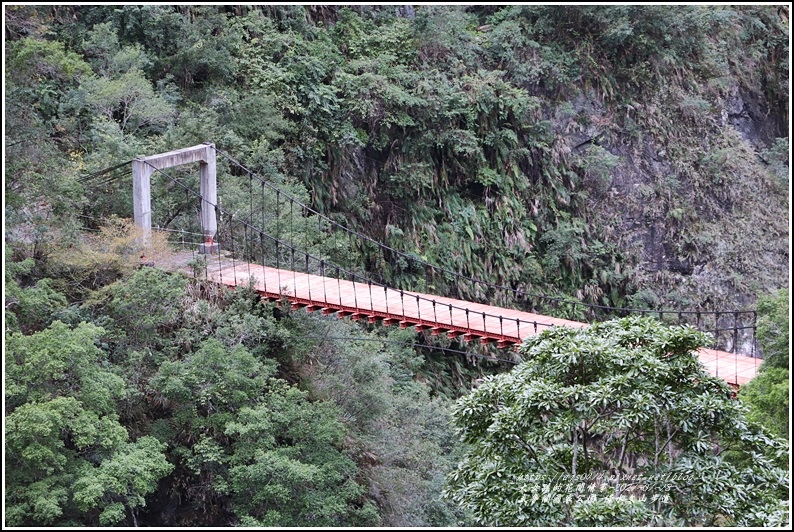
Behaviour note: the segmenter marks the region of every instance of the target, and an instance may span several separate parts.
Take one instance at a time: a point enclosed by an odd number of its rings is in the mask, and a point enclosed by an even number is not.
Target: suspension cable
[[[285,197],[303,207],[309,212],[323,218],[333,226],[337,227],[343,231],[373,244],[377,247],[419,264],[452,276],[476,284],[481,284],[491,289],[514,293],[517,299],[522,297],[539,299],[555,303],[568,303],[572,306],[580,306],[591,309],[597,309],[609,312],[622,312],[643,313],[651,309],[642,309],[627,307],[616,307],[594,304],[563,298],[530,293],[525,291],[474,278],[422,260],[377,241],[335,221],[306,205],[296,198],[282,191],[277,187],[269,183],[254,172],[228,154],[214,146],[216,152],[254,177],[266,186],[278,192],[283,193]],[[703,311],[684,311],[671,309],[653,310],[662,314],[695,314]],[[734,310],[733,312],[747,313],[752,310]]]

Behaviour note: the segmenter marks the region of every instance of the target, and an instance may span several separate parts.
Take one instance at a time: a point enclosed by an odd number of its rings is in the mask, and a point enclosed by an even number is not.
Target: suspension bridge
[[[492,344],[502,349],[519,344],[526,338],[554,326],[585,327],[589,325],[571,316],[616,317],[633,314],[650,315],[670,325],[688,324],[712,334],[714,344],[697,352],[707,371],[737,387],[753,379],[761,362],[755,354],[756,311],[752,310],[706,311],[615,308],[535,294],[475,279],[434,265],[410,253],[397,250],[332,220],[286,190],[287,186],[267,181],[209,142],[193,147],[128,161],[132,163],[134,211],[135,222],[149,235],[152,229],[150,181],[154,173],[162,176],[172,194],[185,194],[184,205],[200,205],[200,211],[183,215],[184,226],[162,228],[187,251],[172,254],[168,266],[228,287],[248,286],[268,300],[287,302],[295,309],[405,328],[480,344]],[[219,157],[226,164],[239,192],[235,199],[230,193],[223,206],[215,175]],[[199,191],[189,177],[176,178],[164,170],[197,161],[200,166]],[[360,261],[372,263],[375,256],[390,275],[381,275],[361,270]],[[455,298],[433,295],[429,289],[440,286]],[[108,175],[125,165],[121,164],[92,176]]]

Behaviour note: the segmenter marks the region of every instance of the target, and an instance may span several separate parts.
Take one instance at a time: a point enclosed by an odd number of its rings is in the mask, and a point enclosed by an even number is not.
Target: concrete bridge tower
[[[137,226],[142,228],[146,239],[151,235],[151,194],[150,188],[151,176],[154,171],[189,163],[200,162],[201,223],[204,241],[199,247],[199,252],[204,254],[217,253],[219,248],[214,241],[217,230],[216,208],[217,204],[216,155],[214,144],[208,142],[196,146],[136,159],[132,161],[133,177],[133,187],[134,221]]]

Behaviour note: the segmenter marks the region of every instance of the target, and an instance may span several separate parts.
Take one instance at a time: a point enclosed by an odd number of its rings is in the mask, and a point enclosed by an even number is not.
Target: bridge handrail
[[[435,299],[407,290],[393,288],[357,273],[349,270],[330,261],[311,254],[258,229],[245,221],[235,218],[233,214],[218,207],[219,213],[228,215],[230,219],[249,228],[253,231],[266,238],[293,251],[298,251],[308,259],[312,259],[320,263],[323,269],[325,264],[330,265],[332,270],[336,270],[354,279],[360,279],[360,283],[409,295],[418,301],[427,301],[434,305],[438,303],[440,307],[451,311],[456,310],[479,317],[488,318],[495,318],[506,322],[536,326],[551,327],[555,324],[536,321],[530,321],[517,318],[508,318],[504,316],[483,312],[473,312],[467,308],[447,303],[443,303]]]

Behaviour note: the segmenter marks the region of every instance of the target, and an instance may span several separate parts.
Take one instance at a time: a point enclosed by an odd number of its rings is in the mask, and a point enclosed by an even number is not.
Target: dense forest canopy
[[[713,402],[733,420],[756,428],[734,430],[729,438],[758,441],[788,433],[789,202],[789,8],[784,5],[475,5],[233,5],[4,5],[5,524],[13,526],[451,526],[478,522],[473,500],[441,496],[449,475],[478,442],[460,442],[452,427],[453,403],[485,375],[504,372],[529,354],[530,346],[499,363],[480,358],[487,350],[411,332],[310,315],[260,300],[251,290],[230,291],[154,268],[138,269],[140,252],[132,223],[132,185],[126,167],[102,173],[134,158],[208,142],[327,217],[395,250],[391,253],[334,238],[331,223],[299,226],[311,251],[398,286],[422,286],[435,294],[479,301],[496,297],[478,284],[433,278],[397,257],[411,256],[442,269],[511,289],[600,306],[652,309],[758,311],[758,345],[750,332],[739,340],[769,356],[757,381],[730,407]],[[788,514],[776,504],[780,488],[769,477],[783,455],[747,458],[742,447],[727,458],[733,471],[753,471],[767,499],[759,515],[723,513],[715,497],[708,518],[717,524],[784,522]],[[153,225],[198,231],[197,205],[166,180],[153,179]],[[225,209],[247,212],[250,179],[227,160],[217,162]],[[609,504],[588,509],[582,523],[634,522]],[[570,304],[564,317],[590,321],[612,317]],[[199,187],[194,168],[173,170],[186,184]],[[712,431],[701,439],[719,446]]]

